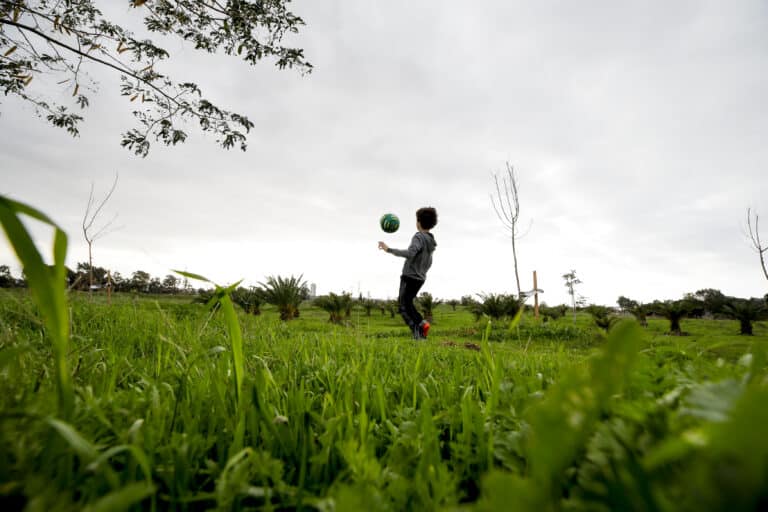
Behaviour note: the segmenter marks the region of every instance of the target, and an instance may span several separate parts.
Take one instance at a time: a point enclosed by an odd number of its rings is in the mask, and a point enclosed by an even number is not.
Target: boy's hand
[[[389,248],[388,245],[381,241],[379,241],[378,244],[378,248],[381,250],[388,251]]]

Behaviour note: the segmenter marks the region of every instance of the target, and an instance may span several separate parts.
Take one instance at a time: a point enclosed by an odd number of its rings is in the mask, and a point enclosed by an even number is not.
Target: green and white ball
[[[383,231],[387,233],[392,233],[396,232],[399,228],[400,222],[398,217],[394,214],[390,213],[386,213],[381,217],[380,221],[380,225]]]

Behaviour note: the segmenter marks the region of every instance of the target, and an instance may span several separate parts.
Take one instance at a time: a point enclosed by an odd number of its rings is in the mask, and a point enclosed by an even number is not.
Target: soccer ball
[[[400,223],[399,219],[396,215],[391,213],[387,213],[382,216],[380,220],[380,225],[383,231],[387,233],[393,233],[397,231],[399,227]]]

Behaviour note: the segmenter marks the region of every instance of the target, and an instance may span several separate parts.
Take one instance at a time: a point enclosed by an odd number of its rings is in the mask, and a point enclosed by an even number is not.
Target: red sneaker
[[[421,322],[421,333],[424,338],[427,338],[431,326],[430,323],[425,320],[426,321]]]

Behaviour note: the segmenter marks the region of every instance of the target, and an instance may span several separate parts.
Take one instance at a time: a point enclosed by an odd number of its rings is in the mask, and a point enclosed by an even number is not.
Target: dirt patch
[[[471,350],[480,351],[481,347],[477,344],[470,342],[465,342],[461,344],[451,340],[447,340],[440,343],[442,346],[446,346],[450,347],[461,346],[467,349]]]

